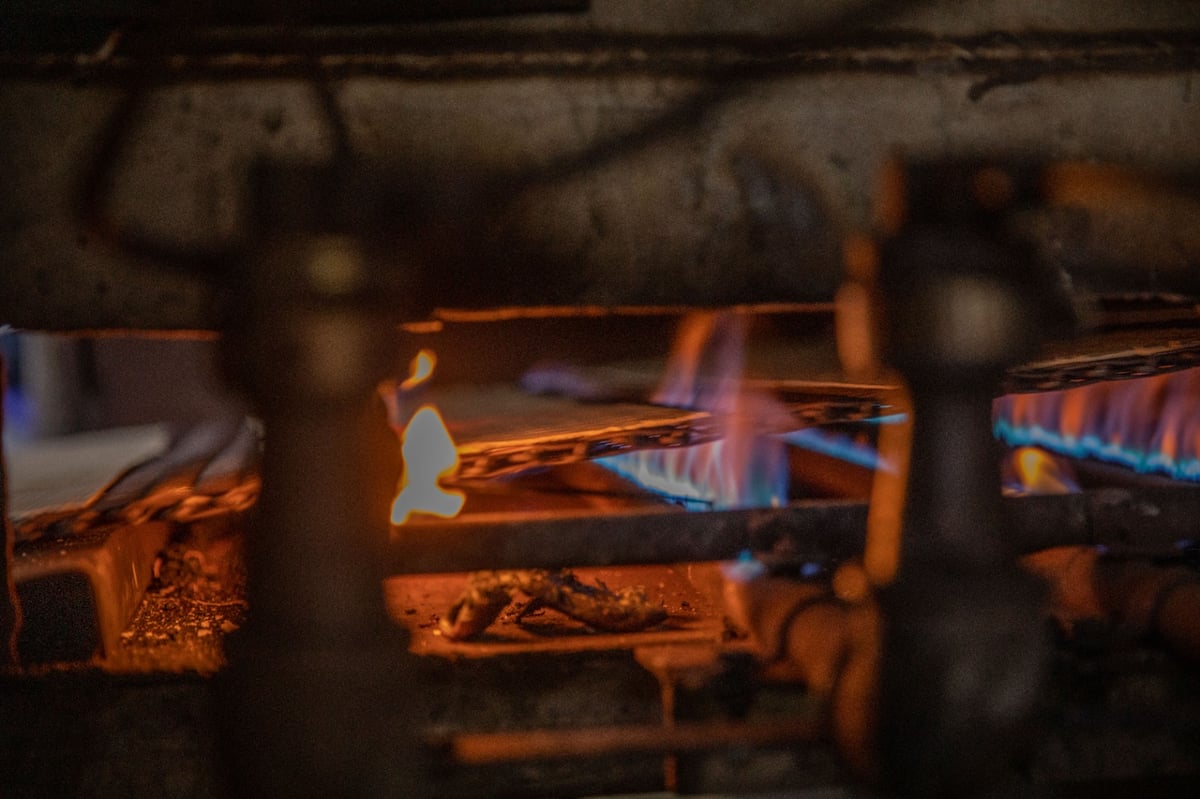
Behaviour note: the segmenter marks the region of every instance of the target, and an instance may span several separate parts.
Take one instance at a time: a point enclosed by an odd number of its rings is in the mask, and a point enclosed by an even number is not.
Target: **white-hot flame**
[[[462,492],[444,489],[439,481],[454,475],[459,465],[459,459],[454,443],[439,414],[433,406],[424,405],[415,413],[403,434],[402,452],[404,472],[399,485],[400,490],[392,505],[391,518],[393,524],[404,525],[413,514],[421,513],[446,518],[454,517],[461,511],[466,497]]]
[[[391,511],[391,520],[394,525],[404,525],[415,513],[447,518],[455,517],[462,509],[465,499],[463,492],[443,488],[441,481],[451,477],[458,471],[459,459],[455,444],[436,408],[426,403],[414,412],[401,431],[403,470]],[[436,361],[432,352],[423,349],[412,362],[410,377],[384,394],[395,424],[399,426],[402,397],[431,378]]]

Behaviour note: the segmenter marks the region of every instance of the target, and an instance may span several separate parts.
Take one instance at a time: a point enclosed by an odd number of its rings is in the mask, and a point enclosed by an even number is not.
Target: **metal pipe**
[[[862,554],[868,506],[860,501],[820,500],[797,502],[778,509],[731,510],[689,513],[667,509],[611,513],[598,516],[485,516],[438,523],[413,523],[395,529],[386,549],[387,570],[393,574],[441,573],[503,568],[549,568],[664,563],[733,559],[743,550],[802,558],[839,560]],[[1002,498],[996,485],[1001,522],[998,534],[1006,551],[1026,553],[1061,545],[1102,545],[1114,550],[1171,553],[1180,541],[1195,538],[1195,520],[1200,517],[1200,490],[1190,487],[1100,489],[1074,494]]]

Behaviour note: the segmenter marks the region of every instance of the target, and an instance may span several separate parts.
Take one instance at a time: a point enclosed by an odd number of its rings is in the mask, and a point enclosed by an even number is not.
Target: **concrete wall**
[[[568,45],[505,50],[489,40],[480,59],[448,46],[419,52],[410,45],[354,62],[324,61],[356,154],[460,180],[484,175],[512,187],[510,201],[492,215],[473,269],[495,290],[474,292],[472,303],[700,303],[829,298],[840,277],[838,244],[848,231],[869,229],[874,178],[883,160],[896,153],[935,158],[972,154],[1111,161],[1180,176],[1200,169],[1200,62],[1196,55],[1196,4],[1099,2],[917,3],[900,16],[875,14],[876,4],[702,3],[686,14],[674,5],[596,1],[589,15],[497,21],[488,28],[496,37],[554,29],[618,35],[599,56],[577,37]],[[115,59],[72,75],[60,58],[41,72],[27,54],[0,64],[0,261],[0,320],[17,326],[68,329],[110,327],[212,328],[220,325],[218,281],[173,272],[111,254],[83,232],[73,213],[76,186],[134,69],[118,48]],[[173,70],[172,61],[154,62],[168,82],[152,89],[129,130],[109,199],[113,218],[183,247],[229,242],[241,231],[245,170],[256,156],[324,159],[332,144],[310,85],[260,57],[241,61],[238,73]],[[1177,224],[1128,237],[1129,224],[1090,218],[1072,228],[1077,262],[1141,260],[1165,280],[1194,264],[1200,244]],[[758,39],[668,39],[666,56],[624,34],[822,33],[834,10],[873,32],[867,44],[774,43],[764,57]],[[455,23],[433,26],[440,36],[465,27]],[[529,174],[554,178],[530,186]]]

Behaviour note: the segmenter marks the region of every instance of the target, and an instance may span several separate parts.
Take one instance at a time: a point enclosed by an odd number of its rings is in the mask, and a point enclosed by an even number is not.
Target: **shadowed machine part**
[[[393,315],[403,307],[410,283],[402,272],[379,265],[388,240],[379,235],[392,208],[377,175],[348,162],[317,168],[305,165],[265,164],[259,168],[255,211],[261,244],[248,258],[240,298],[244,311],[223,345],[230,369],[250,394],[264,425],[263,491],[247,540],[249,624],[231,644],[231,665],[221,679],[223,738],[234,793],[296,796],[369,795],[382,792],[418,796],[430,794],[416,762],[409,719],[423,700],[399,688],[411,680],[407,635],[387,619],[380,591],[396,446],[375,391],[396,358],[386,343],[394,336]]]

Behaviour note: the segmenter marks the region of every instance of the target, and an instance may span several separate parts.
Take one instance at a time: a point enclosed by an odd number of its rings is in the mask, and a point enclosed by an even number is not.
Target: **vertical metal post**
[[[370,207],[369,198],[360,194],[355,171],[276,167],[259,183],[260,227],[258,244],[246,265],[245,282],[225,343],[227,362],[249,393],[265,425],[263,489],[247,542],[249,621],[232,647],[221,712],[234,793],[241,796],[368,796],[387,791],[415,797],[422,794],[414,737],[403,719],[414,703],[407,635],[386,617],[381,584],[388,531],[388,505],[399,469],[398,450],[375,386],[396,367],[396,295],[379,281],[397,269],[385,261],[358,209]]]
[[[954,163],[909,167],[906,217],[883,246],[880,275],[886,318],[888,359],[905,378],[911,396],[914,422],[897,579],[882,594],[883,629],[880,673],[878,745],[884,774],[895,789],[907,796],[981,796],[1010,764],[1038,695],[1047,653],[1039,585],[1015,568],[1015,549],[1006,542],[1001,502],[998,450],[991,433],[991,404],[1006,366],[1030,354],[1043,331],[1052,292],[1031,251],[1009,236],[1003,221],[1010,208],[1037,199],[1037,172],[1004,170],[982,164]]]
[[[0,545],[0,669],[15,668],[18,664],[17,638],[20,622],[20,609],[11,570],[14,543],[13,530],[9,520],[7,471],[4,457],[0,446],[0,523],[3,527]],[[4,419],[3,397],[7,382],[7,369],[4,357],[0,353],[0,444],[2,444]]]

